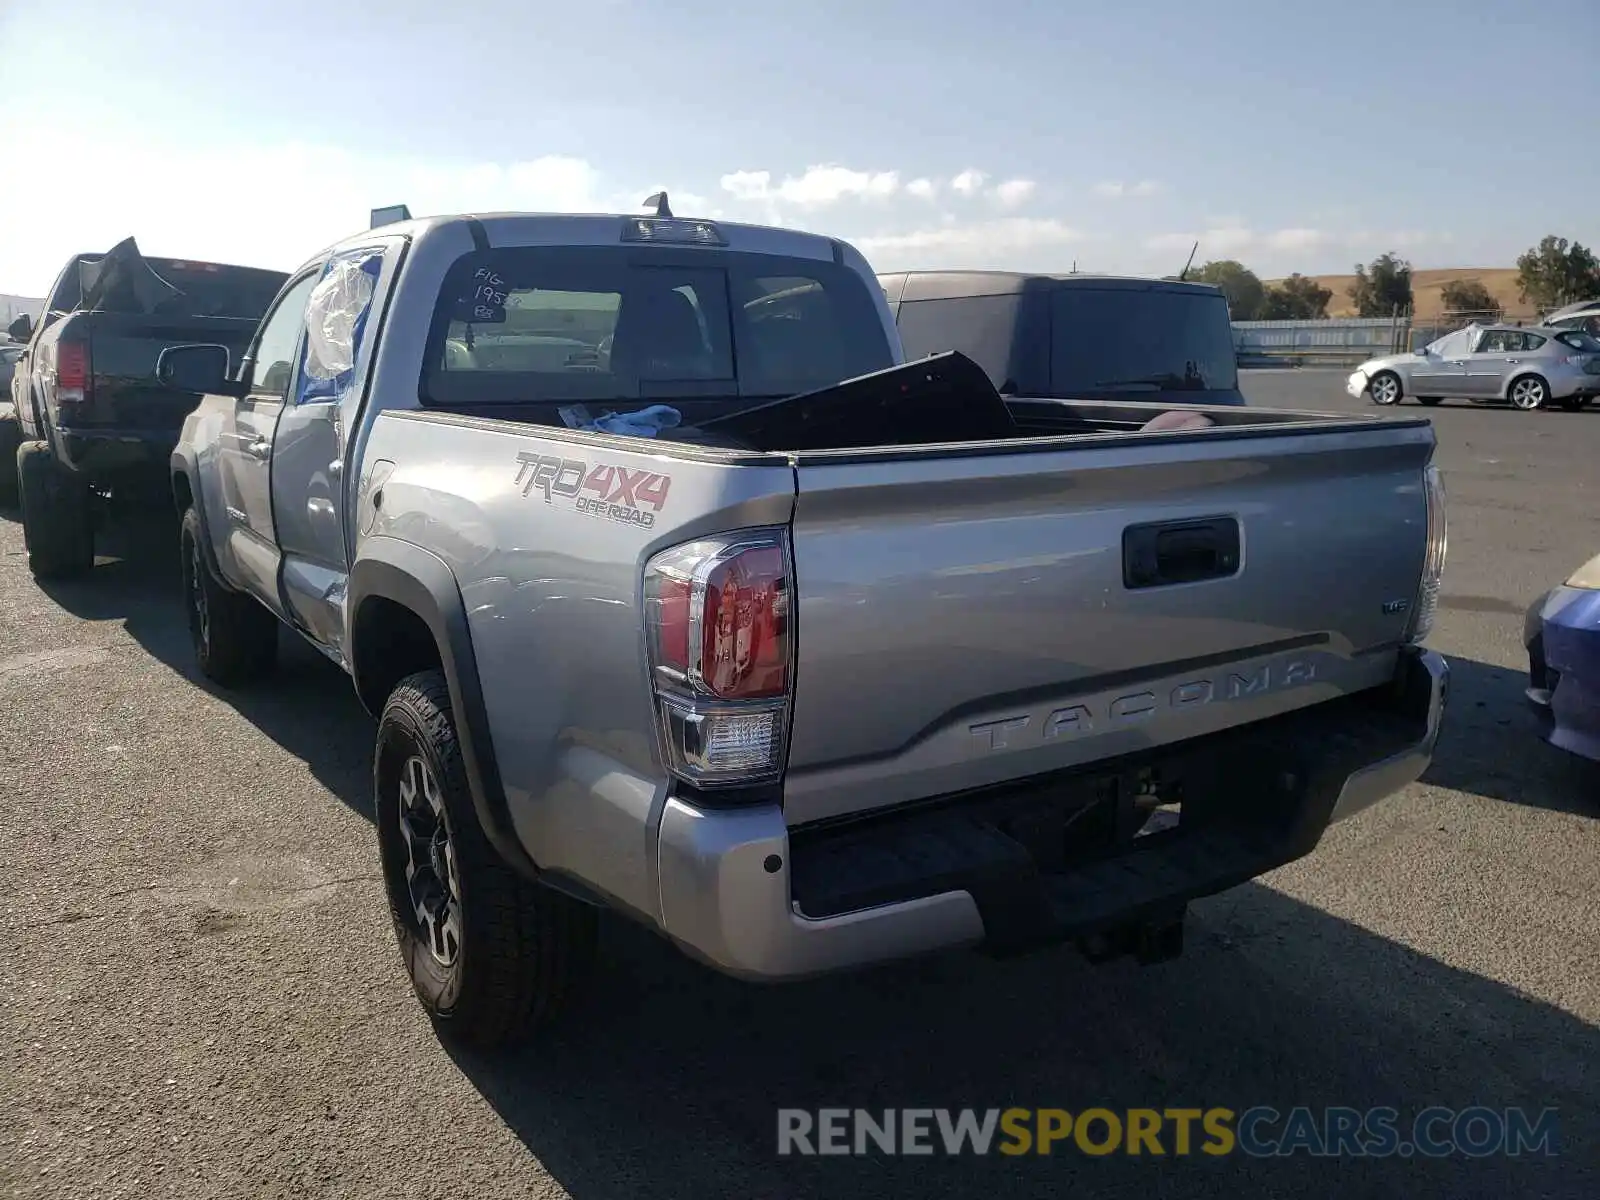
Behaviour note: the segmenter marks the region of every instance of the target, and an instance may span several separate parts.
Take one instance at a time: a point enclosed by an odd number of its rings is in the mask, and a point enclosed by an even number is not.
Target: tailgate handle
[[[1125,528],[1123,539],[1124,583],[1131,590],[1229,577],[1238,573],[1240,562],[1240,536],[1237,518],[1221,516],[1208,518],[1146,524]]]

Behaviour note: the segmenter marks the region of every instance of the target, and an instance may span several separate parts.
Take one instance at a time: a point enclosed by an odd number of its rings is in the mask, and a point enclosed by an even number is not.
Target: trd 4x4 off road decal
[[[559,498],[570,503],[579,513],[647,528],[652,527],[667,498],[671,482],[670,476],[651,471],[529,452],[517,455],[519,466],[515,481],[526,497],[537,490],[549,504]]]

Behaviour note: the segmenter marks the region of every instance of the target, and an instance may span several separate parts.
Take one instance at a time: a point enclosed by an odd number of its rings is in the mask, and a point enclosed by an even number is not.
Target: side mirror
[[[156,377],[161,384],[179,391],[240,397],[246,393],[243,384],[229,377],[230,353],[227,347],[214,344],[193,344],[169,347],[161,351],[156,363]]]
[[[33,330],[33,324],[29,314],[23,313],[14,319],[8,327],[7,332],[9,337],[14,341],[23,342],[29,339]]]

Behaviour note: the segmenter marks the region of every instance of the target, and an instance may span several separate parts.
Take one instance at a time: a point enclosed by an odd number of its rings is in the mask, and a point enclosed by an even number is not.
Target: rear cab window
[[[214,316],[259,321],[288,277],[280,271],[178,259],[150,258],[143,260],[154,272],[182,294],[163,305],[160,315]],[[84,301],[80,266],[101,262],[103,255],[82,255],[60,280],[49,301],[50,311],[72,312]]]
[[[274,299],[288,276],[281,272],[238,266],[170,259],[149,259],[149,264],[155,272],[185,295],[181,304],[186,315],[224,317],[255,321],[260,319]]]
[[[952,350],[959,351],[982,367],[998,391],[1009,391],[1014,364],[1018,326],[1023,297],[1018,294],[965,296],[906,301],[900,305],[897,321],[908,358],[915,359]]]
[[[596,403],[609,404],[721,401],[704,409],[728,411],[737,401],[782,398],[893,365],[893,352],[869,290],[877,284],[836,263],[721,250],[627,245],[499,248],[468,254],[451,267],[440,291],[425,360],[421,400],[427,406]]]
[[[1053,393],[1113,390],[1227,391],[1238,388],[1237,360],[1227,302],[1221,294],[1178,288],[1097,287],[1077,284],[1055,288],[1052,295],[1051,382]]]

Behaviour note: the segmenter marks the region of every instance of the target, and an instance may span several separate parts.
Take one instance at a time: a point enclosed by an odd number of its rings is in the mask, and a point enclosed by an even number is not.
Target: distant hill
[[[1518,271],[1514,268],[1458,268],[1450,269],[1415,270],[1411,279],[1417,320],[1436,320],[1442,312],[1441,290],[1446,284],[1455,281],[1475,280],[1481,283],[1505,309],[1505,318],[1527,320],[1539,315],[1535,307],[1521,299],[1518,293]],[[1356,315],[1349,297],[1349,289],[1355,278],[1353,274],[1312,276],[1316,283],[1334,292],[1327,309],[1329,317],[1348,317]]]

